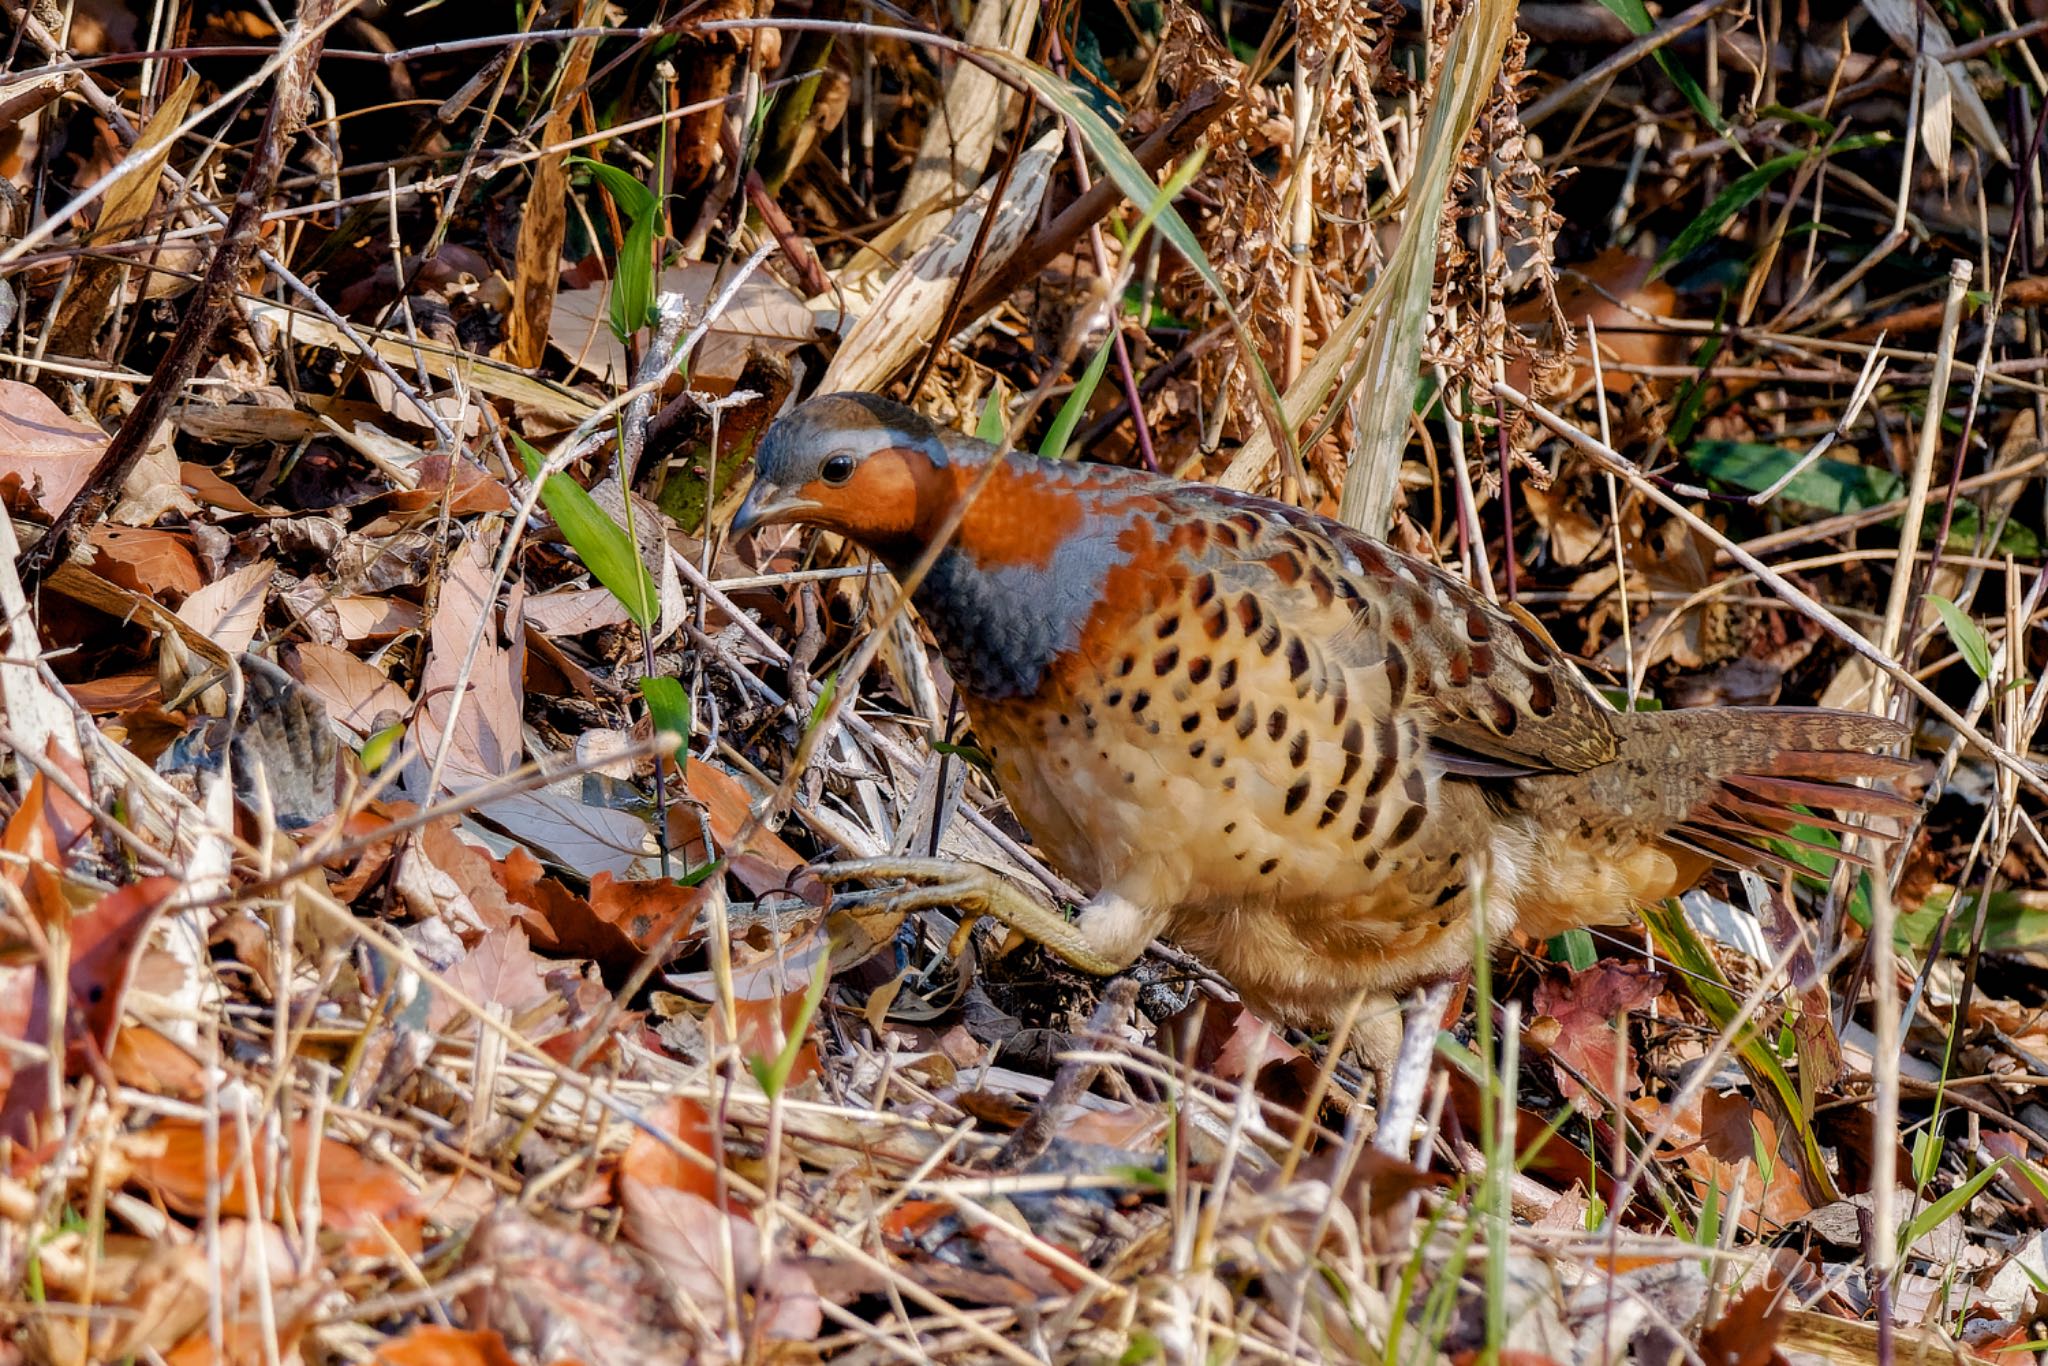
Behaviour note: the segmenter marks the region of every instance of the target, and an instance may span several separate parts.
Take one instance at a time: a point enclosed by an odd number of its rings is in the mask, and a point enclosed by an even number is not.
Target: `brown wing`
[[[1223,534],[1209,536],[1201,558],[1234,586],[1257,594],[1273,611],[1278,630],[1298,637],[1313,666],[1339,674],[1384,673],[1391,705],[1419,712],[1446,771],[1472,776],[1507,776],[1543,771],[1579,772],[1613,760],[1619,749],[1614,715],[1556,647],[1449,575],[1333,521],[1261,499],[1206,488],[1199,494]]]

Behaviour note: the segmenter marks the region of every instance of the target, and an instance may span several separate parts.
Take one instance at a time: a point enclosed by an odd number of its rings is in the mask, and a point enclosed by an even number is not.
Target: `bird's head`
[[[800,404],[771,427],[754,454],[755,482],[732,521],[735,534],[774,523],[800,523],[835,531],[885,556],[917,544],[922,530],[941,517],[955,495],[961,465],[987,453],[985,445],[940,427],[903,405],[865,393],[840,393],[816,397]]]

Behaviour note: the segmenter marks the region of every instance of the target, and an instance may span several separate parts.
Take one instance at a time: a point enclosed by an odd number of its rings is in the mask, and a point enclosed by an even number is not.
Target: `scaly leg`
[[[947,859],[882,857],[815,866],[812,871],[826,883],[898,879],[914,884],[899,891],[888,903],[891,912],[953,907],[967,913],[950,947],[957,954],[979,915],[988,915],[1038,943],[1080,971],[1104,977],[1121,973],[1141,954],[1164,920],[1122,897],[1106,891],[1083,908],[1079,920],[1072,923],[984,866]]]

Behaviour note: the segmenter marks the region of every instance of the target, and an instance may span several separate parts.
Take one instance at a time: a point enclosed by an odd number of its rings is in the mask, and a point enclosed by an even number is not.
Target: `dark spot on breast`
[[[1201,616],[1201,623],[1205,634],[1212,640],[1219,640],[1226,634],[1228,627],[1228,613],[1218,601],[1203,609]]]
[[[1226,693],[1217,703],[1215,707],[1215,713],[1219,721],[1228,721],[1237,713],[1241,705],[1240,699],[1233,693]]]
[[[1190,681],[1199,684],[1208,678],[1212,668],[1212,662],[1208,656],[1197,656],[1189,661],[1186,672]]]
[[[1116,670],[1116,676],[1121,677],[1127,676],[1134,671],[1136,663],[1135,655],[1127,653],[1120,658]]]
[[[1242,631],[1248,636],[1259,630],[1263,622],[1263,611],[1253,594],[1246,593],[1239,598],[1236,605],[1236,614]]]
[[[1310,738],[1307,730],[1303,729],[1295,734],[1290,743],[1289,752],[1290,765],[1297,768],[1302,767],[1306,761],[1310,745]]]
[[[1223,833],[1227,835],[1235,833],[1238,826],[1238,822],[1233,820],[1227,823],[1223,829]]]
[[[1346,754],[1357,755],[1362,754],[1364,747],[1364,732],[1361,723],[1353,719],[1345,728],[1341,738],[1341,745]]]
[[[1423,806],[1417,805],[1409,808],[1402,816],[1389,836],[1387,843],[1388,847],[1397,847],[1407,842],[1418,832],[1426,816],[1426,810]]]
[[[1443,907],[1461,894],[1464,890],[1464,884],[1460,882],[1447,885],[1436,895],[1432,902],[1432,909]]]
[[[1122,774],[1122,778],[1125,784],[1130,785],[1135,785],[1135,773],[1127,771]]]
[[[1285,815],[1293,815],[1306,801],[1311,789],[1310,781],[1305,775],[1290,786],[1284,797],[1283,810]]]
[[[1218,686],[1226,689],[1234,687],[1238,674],[1238,666],[1235,658],[1227,658],[1222,665],[1218,673]]]
[[[1274,709],[1267,719],[1267,732],[1270,739],[1278,741],[1285,732],[1288,724],[1288,713],[1284,707],[1279,707]]]
[[[1122,703],[1124,695],[1123,690],[1119,688],[1112,688],[1105,695],[1105,703],[1112,707],[1118,706]]]
[[[1071,715],[1062,712],[1059,716],[1059,723],[1063,726],[1070,726],[1072,721]]]
[[[1202,719],[1199,713],[1188,713],[1181,718],[1181,727],[1183,732],[1191,734],[1201,726]]]
[[[1146,727],[1148,734],[1156,736],[1160,734],[1161,730],[1160,723],[1155,720],[1147,723]]]
[[[1227,756],[1220,751],[1211,755],[1209,761],[1212,767],[1220,768],[1224,765]],[[1234,779],[1225,786],[1234,787]]]
[[[1199,759],[1207,750],[1206,740],[1198,739],[1189,744],[1188,753],[1190,757]]]
[[[1235,790],[1237,783],[1235,775],[1229,775],[1224,778],[1221,785],[1225,791]],[[1212,758],[1212,763],[1218,763],[1220,766],[1221,755]]]
[[[1197,607],[1205,606],[1216,596],[1218,586],[1215,574],[1206,572],[1196,577],[1191,586],[1189,597],[1192,604]]]
[[[1299,679],[1309,670],[1309,659],[1306,646],[1299,637],[1289,638],[1287,645],[1287,659],[1290,678]]]
[[[1266,565],[1282,583],[1291,587],[1300,580],[1303,568],[1299,558],[1289,551],[1266,559]]]
[[[1351,833],[1351,839],[1355,842],[1363,841],[1369,836],[1377,822],[1378,812],[1376,805],[1369,803],[1363,803]]]
[[[1532,714],[1540,718],[1547,718],[1554,713],[1558,700],[1554,684],[1548,674],[1537,674],[1531,680],[1527,705]]]
[[[1153,660],[1153,668],[1156,676],[1163,677],[1172,672],[1179,660],[1179,647],[1169,646],[1156,654]]]
[[[1282,633],[1277,625],[1269,624],[1260,634],[1257,641],[1258,647],[1263,655],[1271,656],[1279,649],[1282,639]]]
[[[1235,728],[1240,738],[1248,739],[1257,725],[1256,709],[1248,706],[1237,717]]]
[[[1408,675],[1408,664],[1405,656],[1400,650],[1390,647],[1387,652],[1385,667],[1388,675],[1390,691],[1389,707],[1398,707],[1404,700]]]
[[[1092,716],[1087,716],[1085,719],[1085,726],[1087,731],[1091,734],[1097,730],[1099,723],[1097,719]]]
[[[1381,853],[1376,847],[1367,851],[1362,861],[1362,865],[1367,872],[1371,872],[1377,868],[1381,861]]]
[[[1349,704],[1348,691],[1340,676],[1332,680],[1331,694],[1333,703],[1332,712],[1332,724],[1342,724],[1347,716]]]
[[[1141,689],[1132,693],[1130,707],[1134,715],[1142,713],[1151,702],[1151,695],[1148,691]]]
[[[1268,876],[1280,865],[1280,859],[1276,857],[1266,859],[1260,864],[1258,871],[1261,876]]]
[[[1349,800],[1349,790],[1340,787],[1329,795],[1326,799],[1323,810],[1317,821],[1317,829],[1325,828],[1335,820]]]
[[[1426,778],[1421,768],[1417,767],[1410,770],[1405,776],[1403,782],[1404,794],[1410,802],[1419,805],[1426,804],[1428,795]]]
[[[1168,639],[1176,634],[1181,624],[1181,617],[1177,614],[1164,617],[1156,628],[1156,636],[1160,639]]]
[[[1382,753],[1368,779],[1363,792],[1366,797],[1373,797],[1385,790],[1390,783],[1397,767],[1397,758],[1392,752]]]

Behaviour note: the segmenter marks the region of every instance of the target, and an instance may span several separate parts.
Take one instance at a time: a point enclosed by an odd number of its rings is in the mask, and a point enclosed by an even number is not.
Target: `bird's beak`
[[[791,520],[818,506],[814,501],[793,494],[768,481],[757,478],[732,520],[733,535],[743,534],[758,527]]]

